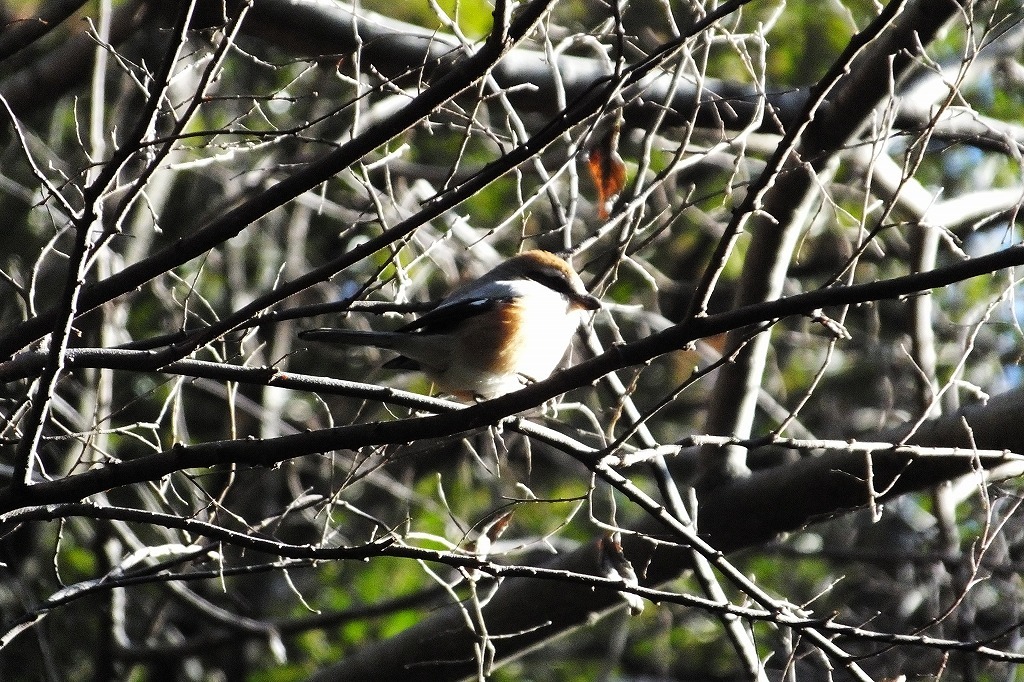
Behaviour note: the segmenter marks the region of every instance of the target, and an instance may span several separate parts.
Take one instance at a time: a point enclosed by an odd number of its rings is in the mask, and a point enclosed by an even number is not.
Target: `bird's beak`
[[[591,311],[600,309],[603,306],[599,298],[589,294],[580,294],[574,297],[576,302],[581,308],[587,310],[591,310]]]

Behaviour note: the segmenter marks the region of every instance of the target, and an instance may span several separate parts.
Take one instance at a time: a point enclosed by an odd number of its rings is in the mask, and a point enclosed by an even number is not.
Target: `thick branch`
[[[641,364],[700,339],[743,326],[808,312],[832,305],[848,305],[907,295],[1024,263],[1024,245],[928,272],[853,286],[824,289],[703,318],[695,318],[628,345],[618,346],[595,358],[558,373],[544,381],[515,392],[451,413],[392,422],[351,425],[265,440],[236,440],[177,447],[130,461],[111,464],[59,480],[39,483],[20,492],[0,491],[0,512],[26,505],[76,501],[111,488],[159,478],[182,469],[240,463],[265,466],[299,456],[339,449],[354,449],[370,445],[393,444],[453,435],[491,424],[538,405],[573,388],[590,384],[608,373],[627,366]],[[286,383],[288,375],[283,375],[280,383]]]

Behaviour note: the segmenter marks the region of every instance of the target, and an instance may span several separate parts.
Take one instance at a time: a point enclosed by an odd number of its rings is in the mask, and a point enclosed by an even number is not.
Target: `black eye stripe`
[[[528,274],[529,278],[555,291],[570,297],[578,296],[578,292],[573,287],[571,283],[564,277],[557,274],[542,272],[533,272]]]

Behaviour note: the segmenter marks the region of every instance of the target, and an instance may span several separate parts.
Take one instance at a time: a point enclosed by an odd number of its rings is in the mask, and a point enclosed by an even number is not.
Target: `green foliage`
[[[77,581],[90,578],[96,575],[98,567],[98,558],[90,549],[82,547],[67,547],[58,555],[59,559],[58,569],[64,581]]]
[[[432,29],[441,28],[449,21],[455,21],[461,31],[470,39],[481,39],[489,33],[493,22],[493,6],[485,0],[418,0],[398,4],[386,2],[382,0],[369,0],[361,5],[366,8],[390,17]]]

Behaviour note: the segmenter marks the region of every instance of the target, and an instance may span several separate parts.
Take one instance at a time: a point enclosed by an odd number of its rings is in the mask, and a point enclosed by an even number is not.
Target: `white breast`
[[[572,307],[566,297],[541,284],[531,281],[521,281],[530,289],[521,293],[525,314],[522,325],[525,342],[521,360],[517,372],[539,382],[550,375],[564,356],[579,325],[582,311]]]

